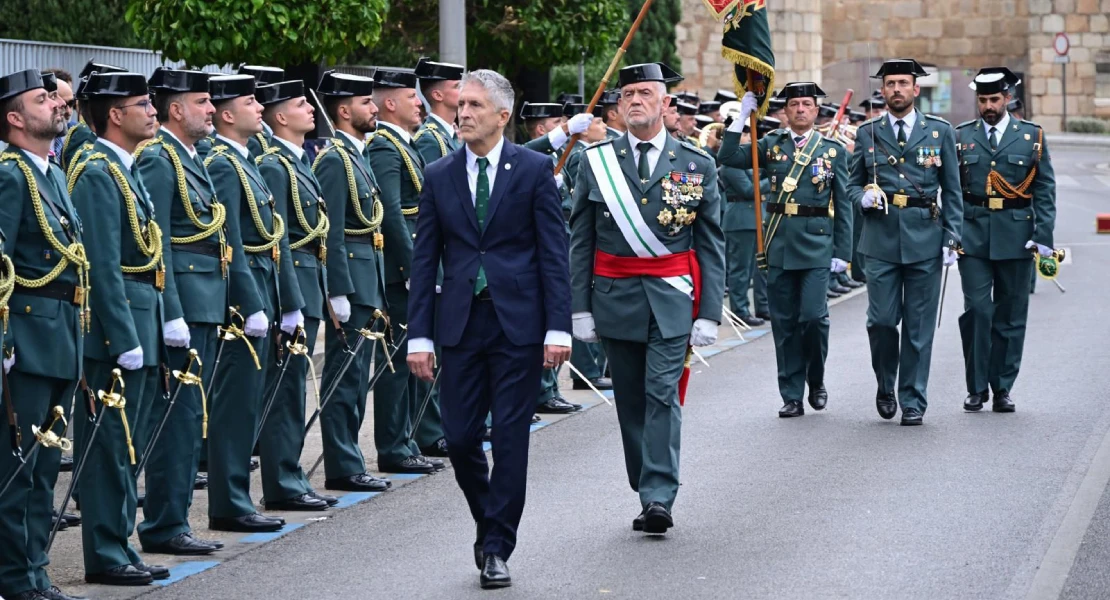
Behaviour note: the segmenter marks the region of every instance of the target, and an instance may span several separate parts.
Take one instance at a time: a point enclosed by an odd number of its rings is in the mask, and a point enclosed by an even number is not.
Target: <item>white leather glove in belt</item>
[[[718,331],[718,324],[708,319],[697,319],[693,325],[690,338],[690,345],[699,347],[711,345],[716,342]]]
[[[244,326],[244,335],[251,337],[264,337],[269,329],[269,323],[264,311],[259,311],[247,317]]]
[[[830,270],[834,273],[841,273],[846,271],[849,263],[837,258],[832,258]]]
[[[298,326],[303,326],[304,322],[304,317],[300,310],[286,313],[282,315],[280,329],[287,334],[292,335],[295,330]]]
[[[572,314],[572,333],[575,338],[587,343],[594,343],[599,341],[596,333],[594,320],[592,314],[588,312]]]
[[[167,346],[180,348],[189,346],[190,340],[190,335],[188,327],[183,318],[178,318],[164,324],[163,329],[164,342]]]
[[[346,296],[338,296],[334,297],[331,297],[329,301],[337,319],[341,323],[346,323],[349,319],[351,315],[351,306]]]
[[[140,369],[143,365],[143,352],[141,346],[120,354],[117,361],[120,366],[127,370],[135,370]]]

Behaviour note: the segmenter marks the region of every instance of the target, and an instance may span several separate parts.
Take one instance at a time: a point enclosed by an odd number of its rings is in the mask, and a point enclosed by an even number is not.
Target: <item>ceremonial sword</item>
[[[378,320],[385,318],[381,310],[375,310],[365,327],[359,330],[360,337],[353,350],[345,350],[347,356],[336,377],[330,384],[324,395],[319,402],[318,407],[310,417],[305,427],[305,434],[307,434],[320,416],[323,409],[334,395],[338,388],[342,378],[353,363],[364,343],[369,339],[381,340],[384,352],[389,352],[385,340],[385,334],[373,332],[372,328]],[[392,353],[387,358],[386,364],[391,371],[395,372],[392,363]]]
[[[265,404],[251,447],[256,447],[266,421],[280,390],[280,386],[294,354],[305,356],[306,360],[311,360],[311,356],[308,356],[307,346],[304,342],[307,338],[303,327],[298,325],[294,331],[292,341],[284,343],[290,354],[286,359]]]
[[[32,460],[40,447],[51,447],[66,451],[71,450],[71,443],[67,438],[59,436],[52,431],[57,421],[61,420],[63,424],[63,431],[67,424],[62,406],[55,406],[41,426],[31,425],[35,440],[25,455],[19,445],[19,439],[18,428],[12,437],[13,445],[13,454],[19,461],[13,472],[8,476],[0,490],[1,498],[28,462]],[[10,396],[6,385],[4,389],[5,401],[10,403]]]
[[[135,478],[139,476],[149,459],[150,455],[166,424],[178,397],[183,387],[194,385],[201,386],[202,382],[201,374],[203,366],[195,349],[190,349],[184,371],[172,371],[173,377],[177,379],[179,383],[150,439],[145,447],[141,458],[135,470]],[[193,374],[191,370],[194,363],[198,365],[198,374]]]

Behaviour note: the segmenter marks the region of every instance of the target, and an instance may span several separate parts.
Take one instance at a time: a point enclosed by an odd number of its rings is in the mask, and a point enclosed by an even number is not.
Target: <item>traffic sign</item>
[[[1061,32],[1056,34],[1053,45],[1055,51],[1058,56],[1067,56],[1070,46],[1070,41],[1068,37],[1065,33]]]

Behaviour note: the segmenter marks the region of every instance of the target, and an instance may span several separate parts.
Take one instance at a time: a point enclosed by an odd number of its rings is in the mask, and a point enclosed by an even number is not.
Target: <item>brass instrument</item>
[[[1063,249],[1054,249],[1050,256],[1041,256],[1034,247],[1033,251],[1037,272],[1040,277],[1047,280],[1055,280],[1059,273],[1060,264],[1066,257],[1066,251]]]
[[[726,125],[724,121],[728,121],[730,118],[734,119],[740,117],[742,105],[740,101],[728,101],[721,104],[719,112],[722,122],[711,123],[704,128],[698,131],[697,144],[699,148],[707,148],[711,137],[720,140]]]

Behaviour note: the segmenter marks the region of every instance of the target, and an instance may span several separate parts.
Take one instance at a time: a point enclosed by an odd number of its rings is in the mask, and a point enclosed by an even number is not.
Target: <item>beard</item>
[[[998,124],[1001,119],[1001,113],[992,109],[988,109],[981,112],[981,116],[985,122],[989,125],[993,126]]]
[[[351,124],[352,128],[353,128],[360,133],[364,134],[372,132],[376,129],[376,116],[371,115],[364,118],[352,119]]]
[[[203,118],[190,120],[184,122],[182,127],[186,136],[190,138],[199,140],[208,136],[212,130],[212,125]]]
[[[892,97],[886,101],[889,108],[896,112],[901,112],[913,105],[913,98],[902,96]]]

